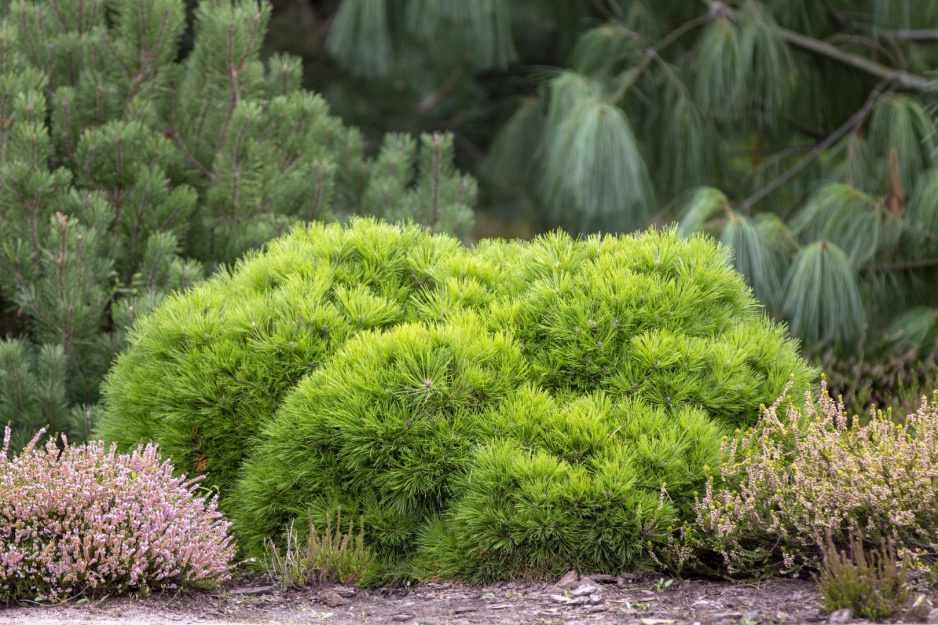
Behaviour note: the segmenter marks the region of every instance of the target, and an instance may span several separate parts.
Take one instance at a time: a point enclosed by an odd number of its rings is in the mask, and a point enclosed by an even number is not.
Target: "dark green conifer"
[[[302,71],[298,59],[277,54],[264,61],[259,56],[271,11],[268,2],[223,0],[199,2],[194,15],[194,45],[188,57],[180,60],[180,41],[187,24],[184,0],[57,0],[53,3],[17,0],[4,9],[0,26],[0,232],[0,300],[7,311],[3,331],[24,338],[3,344],[8,357],[0,370],[0,392],[14,397],[19,389],[49,387],[49,401],[64,395],[64,407],[40,411],[30,402],[17,403],[4,414],[27,439],[39,423],[78,439],[86,436],[101,377],[124,342],[125,328],[173,289],[187,289],[203,276],[289,229],[290,224],[364,214],[416,222],[431,230],[465,236],[472,223],[476,182],[454,171],[452,138],[436,133],[417,140],[403,136],[389,136],[378,159],[366,157],[361,134],[331,115],[324,99],[299,87]],[[37,354],[57,353],[59,362],[54,377],[33,361]]]

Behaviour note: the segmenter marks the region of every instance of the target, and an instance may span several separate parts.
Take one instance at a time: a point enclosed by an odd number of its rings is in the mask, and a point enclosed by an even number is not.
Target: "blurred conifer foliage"
[[[298,58],[277,54],[262,62],[259,53],[272,9],[266,2],[207,0],[195,8],[191,53],[180,54],[180,43],[187,26],[185,0],[20,0],[3,4],[0,43],[0,293],[5,313],[2,330],[10,339],[0,342],[0,423],[13,422],[21,445],[43,426],[79,440],[90,431],[101,378],[124,342],[124,331],[171,290],[184,288],[284,231],[291,223],[361,214],[411,220],[430,230],[465,236],[472,223],[476,184],[454,170],[452,137],[442,134],[386,136],[375,158],[366,157],[361,132],[343,125],[319,96],[301,88],[302,67]]]
[[[307,53],[316,57],[315,36],[351,78],[353,88],[328,92],[338,105],[360,119],[363,110],[352,93],[383,94],[370,113],[390,125],[454,128],[464,155],[476,157],[486,180],[529,199],[547,221],[577,232],[635,230],[653,221],[679,221],[686,232],[705,230],[735,248],[735,262],[764,304],[810,347],[838,348],[843,353],[869,352],[885,347],[934,353],[938,336],[935,284],[938,261],[938,175],[930,74],[938,62],[938,4],[932,0],[478,0],[325,0],[305,2]]]

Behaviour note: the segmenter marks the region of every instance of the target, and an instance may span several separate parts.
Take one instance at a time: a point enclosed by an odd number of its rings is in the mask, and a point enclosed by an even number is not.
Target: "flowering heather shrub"
[[[107,451],[101,441],[70,447],[64,437],[62,450],[51,439],[43,449],[35,447],[42,430],[19,455],[8,456],[11,433],[8,427],[0,457],[0,603],[24,597],[55,601],[76,596],[123,592],[134,589],[171,589],[188,586],[212,586],[227,578],[234,552],[226,523],[216,509],[216,501],[205,502],[197,493],[197,481],[174,476],[170,463],[159,458],[156,446],[149,445],[128,455],[118,455],[113,446]]]
[[[667,554],[675,566],[690,569],[719,568],[738,576],[799,572],[817,566],[824,551],[828,531],[837,548],[848,548],[851,534],[873,549],[885,541],[894,544],[901,557],[932,559],[938,554],[938,398],[930,403],[923,397],[920,408],[899,425],[881,412],[872,414],[869,424],[860,426],[856,418],[850,424],[841,402],[832,400],[823,381],[817,403],[807,391],[802,409],[790,403],[784,416],[779,414],[780,401],[765,410],[760,426],[724,444],[721,473],[726,485],[715,489],[711,475],[704,498],[696,504],[696,523],[683,528],[683,541],[673,542]]]

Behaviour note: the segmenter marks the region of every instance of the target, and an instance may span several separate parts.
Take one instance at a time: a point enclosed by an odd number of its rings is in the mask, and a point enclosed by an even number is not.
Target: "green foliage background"
[[[685,231],[707,231],[735,249],[735,264],[774,317],[785,320],[810,350],[855,359],[935,356],[938,331],[935,290],[938,249],[934,96],[930,77],[938,64],[938,5],[928,0],[723,0],[716,2],[625,0],[341,0],[307,0],[280,6],[270,49],[292,49],[308,60],[307,82],[319,85],[341,113],[366,128],[454,129],[461,163],[483,176],[485,205],[496,220],[512,223],[522,214],[536,231],[559,225],[576,232],[629,231],[678,219]]]

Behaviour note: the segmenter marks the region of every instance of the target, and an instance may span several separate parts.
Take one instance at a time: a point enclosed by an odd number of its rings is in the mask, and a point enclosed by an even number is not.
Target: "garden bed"
[[[189,592],[176,595],[135,596],[67,606],[0,608],[0,623],[64,624],[93,622],[97,625],[219,622],[304,624],[320,622],[342,624],[381,623],[433,624],[556,623],[633,623],[637,625],[769,623],[796,623],[827,622],[829,617],[820,614],[816,586],[808,581],[782,580],[751,584],[697,580],[673,581],[670,585],[658,575],[638,573],[632,578],[584,579],[563,584],[508,582],[485,586],[471,586],[455,583],[427,583],[394,590],[362,591],[333,586],[285,591],[271,587],[261,578],[239,578],[212,592]]]

